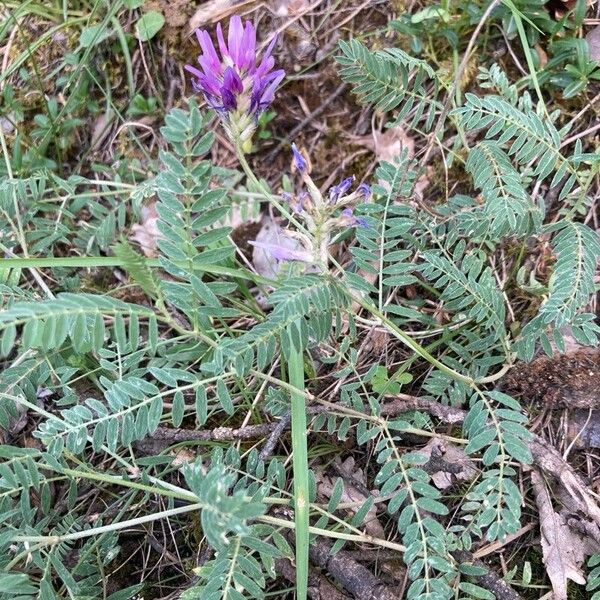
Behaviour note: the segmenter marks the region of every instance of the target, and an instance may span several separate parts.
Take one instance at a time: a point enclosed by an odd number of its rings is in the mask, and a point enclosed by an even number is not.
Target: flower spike
[[[285,75],[284,70],[273,70],[275,61],[271,55],[276,39],[272,40],[262,58],[257,55],[256,44],[256,29],[249,20],[244,24],[239,16],[235,15],[230,18],[227,41],[226,43],[220,22],[216,29],[220,57],[207,30],[197,30],[196,34],[202,53],[198,58],[199,68],[186,64],[185,69],[193,76],[192,83],[195,90],[202,93],[208,105],[219,114],[231,139],[246,147],[255,129],[258,116],[269,107],[274,98],[275,92]]]

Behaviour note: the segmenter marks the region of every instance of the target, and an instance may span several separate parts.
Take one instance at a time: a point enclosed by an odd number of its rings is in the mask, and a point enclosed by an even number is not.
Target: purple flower
[[[343,219],[347,222],[350,227],[354,227],[367,228],[369,227],[368,221],[363,217],[358,216],[354,216],[352,208],[345,208],[341,214]]]
[[[227,118],[231,112],[238,110],[255,118],[269,106],[273,100],[275,91],[285,74],[283,70],[273,70],[274,60],[271,54],[276,38],[272,40],[260,61],[256,49],[256,31],[252,23],[248,20],[243,27],[240,16],[235,15],[230,18],[227,44],[224,38],[221,24],[217,24],[217,38],[221,59],[207,30],[195,30],[202,52],[198,59],[200,68],[186,64],[185,69],[195,77],[192,81],[195,90],[203,94],[209,106]]]
[[[307,167],[307,162],[298,149],[295,143],[292,143],[292,147],[291,145],[295,165],[297,170],[300,172],[306,171]]]
[[[369,185],[365,183],[361,183],[356,189],[356,193],[363,196],[365,200],[368,200],[371,194],[371,189]]]
[[[295,214],[299,214],[303,212],[304,208],[304,201],[306,197],[306,193],[302,193],[296,198],[291,194],[287,192],[282,192],[282,199],[289,205],[291,209]]]
[[[281,244],[266,243],[255,241],[249,241],[248,243],[268,253],[277,260],[282,261],[299,261],[308,263],[313,262],[313,257],[311,253],[305,250],[298,250],[289,248]]]
[[[337,185],[330,188],[329,193],[329,203],[335,203],[348,192],[352,185],[354,181],[354,175],[343,180]]]

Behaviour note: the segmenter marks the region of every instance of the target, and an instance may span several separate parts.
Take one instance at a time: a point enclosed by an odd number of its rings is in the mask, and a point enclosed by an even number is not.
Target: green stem
[[[282,215],[296,227],[298,231],[306,232],[306,228],[278,202],[278,197],[273,195],[264,183],[258,179],[252,170],[246,158],[243,150],[239,144],[236,144],[236,151],[238,159],[243,170],[247,177],[258,190],[260,190],[261,195],[278,209]]]
[[[471,386],[475,386],[475,381],[470,377],[461,374],[446,365],[437,359],[432,355],[420,344],[405,333],[382,312],[376,306],[359,295],[351,293],[352,299],[374,316],[398,339],[405,345],[438,369],[456,380]]]
[[[307,429],[306,410],[304,394],[304,370],[303,353],[299,350],[293,348],[290,353],[288,364],[289,376],[289,382],[297,391],[291,392],[291,415],[293,459],[295,539],[296,545],[295,555],[296,559],[296,600],[307,600],[308,571],[309,523],[309,490],[307,444]]]
[[[99,256],[93,257],[75,256],[72,257],[4,258],[0,259],[0,268],[63,268],[67,267],[78,268],[109,267],[125,266],[125,262],[117,257],[109,256]],[[224,275],[240,279],[249,280],[259,283],[268,284],[269,280],[258,275],[253,274],[248,271],[217,265],[203,265],[195,270],[217,275]],[[147,266],[156,268],[161,266],[159,259],[144,259]],[[179,265],[179,260],[174,262]]]
[[[512,0],[502,0],[502,2],[511,12],[515,23],[522,47],[530,73],[531,80],[539,101],[548,117],[548,113],[537,76],[537,73],[526,32],[523,23],[523,18],[532,26],[540,32],[539,28],[528,18],[523,14]]]
[[[193,511],[199,511],[205,508],[205,505],[198,503],[188,505],[167,510],[120,522],[114,522],[110,524],[76,532],[69,534],[50,536],[35,536],[21,535],[13,537],[13,541],[18,542],[38,543],[48,545],[53,545],[64,542],[82,539],[92,536],[133,527],[158,520]]]

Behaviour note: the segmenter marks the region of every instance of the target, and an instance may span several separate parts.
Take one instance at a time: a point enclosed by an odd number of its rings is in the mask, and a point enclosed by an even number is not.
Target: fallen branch
[[[508,583],[501,578],[487,565],[483,562],[475,558],[470,552],[462,550],[452,552],[453,557],[460,563],[469,563],[478,567],[486,568],[486,574],[479,576],[475,576],[474,578],[478,585],[493,593],[497,599],[508,600],[523,600],[522,596],[517,593]]]
[[[311,569],[309,572],[308,587],[308,596],[314,600],[350,600],[350,597],[345,594],[335,586],[324,576]],[[296,579],[296,571],[294,566],[289,559],[278,559],[275,563],[275,568],[276,572],[295,585]]]
[[[380,580],[368,569],[354,560],[343,550],[331,556],[331,546],[322,540],[316,540],[309,548],[310,559],[314,564],[327,571],[333,579],[356,599],[365,600],[395,600],[400,597],[397,590],[385,584]]]

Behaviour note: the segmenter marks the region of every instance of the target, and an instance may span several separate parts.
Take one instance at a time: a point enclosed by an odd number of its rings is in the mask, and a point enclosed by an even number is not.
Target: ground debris
[[[362,470],[356,466],[353,458],[349,457],[344,462],[340,464],[336,470],[341,474],[344,481],[343,491],[340,500],[343,503],[349,502],[356,503],[357,508],[361,506],[367,498],[368,490],[362,489],[366,483],[364,474]],[[385,532],[380,522],[377,517],[377,510],[374,504],[369,510],[364,520],[364,527],[366,532],[373,537],[378,538],[385,538]],[[336,478],[322,472],[317,474],[317,487],[318,493],[329,499],[332,495],[336,481]],[[360,485],[353,485],[354,481]]]
[[[313,563],[329,572],[332,578],[346,590],[352,594],[354,598],[364,600],[394,600],[402,597],[397,590],[385,584],[380,580],[368,569],[351,558],[343,550],[332,556],[331,552],[331,546],[322,540],[317,540],[309,549],[310,558]]]
[[[596,542],[572,528],[564,511],[558,513],[554,511],[549,490],[542,477],[537,470],[533,470],[531,476],[536,502],[539,511],[540,519],[541,542],[544,563],[554,591],[554,600],[567,600],[567,580],[571,580],[581,585],[587,583],[581,567],[587,556],[599,550]]]
[[[503,380],[503,391],[517,398],[548,408],[600,408],[600,395],[598,395],[598,382],[600,378],[600,349],[591,349],[584,348],[565,354],[558,354],[552,357],[542,356],[529,363],[518,363]]]
[[[429,457],[429,461],[425,466],[426,471],[429,473],[434,484],[439,489],[447,489],[453,487],[457,482],[464,481],[469,481],[473,479],[477,476],[478,472],[473,460],[460,448],[438,437],[434,437],[425,446],[419,449],[419,454]]]

